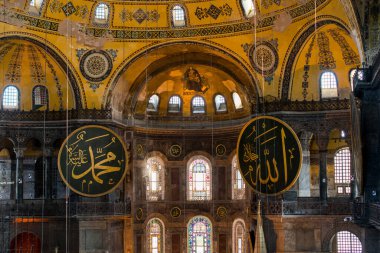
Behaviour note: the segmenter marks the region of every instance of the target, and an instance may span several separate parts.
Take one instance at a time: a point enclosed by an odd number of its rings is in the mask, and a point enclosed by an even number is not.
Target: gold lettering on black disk
[[[110,129],[101,126],[89,125],[76,130],[69,135],[61,146],[58,157],[58,167],[61,177],[67,186],[73,191],[80,195],[88,197],[96,197],[111,193],[121,183],[125,176],[127,171],[128,157],[125,145],[120,137]]]
[[[255,191],[259,193],[271,195],[279,194],[291,188],[298,178],[302,162],[302,149],[298,137],[290,127],[284,122],[276,118],[268,116],[261,116],[253,119],[245,125],[240,134],[237,145],[237,151],[239,168],[243,177],[248,185]]]

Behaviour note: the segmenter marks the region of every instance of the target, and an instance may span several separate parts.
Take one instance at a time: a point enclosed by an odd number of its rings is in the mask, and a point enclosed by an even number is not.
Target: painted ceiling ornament
[[[23,27],[29,24],[29,22],[25,20],[21,19],[18,18],[18,14],[10,9],[13,7],[6,7],[6,5],[1,7],[0,8],[0,22],[8,23],[8,24],[17,26],[18,27]]]
[[[278,67],[279,59],[278,53],[276,49],[277,47],[277,40],[272,40],[270,41],[258,41],[255,45],[251,45],[247,51],[251,63],[253,67],[258,73],[262,74],[267,77],[272,75]]]
[[[207,82],[206,78],[205,78],[199,74],[199,73],[195,68],[191,67],[189,67],[186,71],[184,75],[185,87],[186,90],[191,90],[193,91],[205,93],[210,87]]]
[[[283,12],[279,14],[273,24],[273,30],[277,32],[284,32],[287,28],[292,22],[292,18],[290,14],[287,12]]]
[[[280,0],[262,0],[261,5],[262,3],[263,7],[267,9],[268,8],[272,5],[275,4],[278,6],[280,6],[282,1]]]
[[[82,74],[88,81],[93,82],[99,82],[105,80],[109,75],[113,67],[112,59],[108,53],[102,50],[94,50],[96,49],[85,52],[81,58],[80,63],[80,69]]]

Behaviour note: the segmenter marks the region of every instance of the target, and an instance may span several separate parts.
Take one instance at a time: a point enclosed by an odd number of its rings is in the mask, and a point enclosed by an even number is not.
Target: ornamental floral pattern
[[[326,70],[335,69],[336,67],[336,63],[332,53],[330,50],[329,40],[325,32],[319,32],[317,38],[317,42],[319,49],[319,62],[320,70]]]

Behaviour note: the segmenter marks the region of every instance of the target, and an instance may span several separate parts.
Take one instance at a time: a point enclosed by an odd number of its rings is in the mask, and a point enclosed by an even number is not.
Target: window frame
[[[244,6],[243,1],[245,0],[239,0],[239,3],[243,14],[246,19],[248,19],[252,18],[256,15],[257,11],[257,5],[256,7],[255,2],[254,0],[250,0],[252,3],[254,9],[253,10],[253,14],[251,14],[247,13],[247,12]]]
[[[231,196],[232,200],[242,200],[246,199],[246,187],[244,179],[238,167],[237,159],[237,155],[235,154],[231,162],[231,183],[232,185],[231,190],[232,188]],[[242,189],[235,188],[235,183],[237,186],[237,173],[240,173],[242,184]],[[236,166],[233,165],[235,164]]]
[[[46,106],[47,110],[49,107],[49,95],[47,87],[42,85],[37,85],[33,87],[32,92],[32,109],[34,110],[44,106]],[[46,104],[36,104],[35,101],[36,97],[35,90],[38,88],[43,88],[45,92],[45,100]]]
[[[161,100],[160,96],[156,93],[154,93],[149,97],[148,102],[146,107],[146,111],[149,113],[153,113],[152,114],[160,112],[159,111],[159,109]],[[150,100],[153,96],[157,96],[158,97],[158,101],[156,107],[157,107],[156,110],[152,110],[148,109],[149,104]]]
[[[212,165],[210,161],[210,160],[203,156],[194,156],[187,162],[186,177],[186,197],[187,201],[209,201],[213,199],[212,192]],[[193,169],[196,164],[197,159],[198,160],[202,160],[205,165],[205,176],[204,187],[207,189],[204,191],[206,194],[203,198],[195,196],[194,192],[203,192],[201,191],[195,191],[196,185],[197,180],[194,180],[195,172],[193,172]],[[190,181],[190,180],[190,175],[192,179],[192,181]],[[207,180],[207,175],[209,178],[208,182]],[[190,188],[190,184],[191,182],[191,186]]]
[[[159,245],[158,249],[159,249],[158,253],[164,253],[165,251],[165,226],[164,222],[160,219],[156,217],[153,218],[149,219],[150,220],[146,224],[146,252],[151,253],[151,228],[152,224],[158,224],[158,225],[160,228],[160,234],[159,232],[160,238]]]
[[[352,155],[350,150],[349,147],[342,147],[342,148],[337,149],[334,155],[334,184],[338,195],[346,196],[350,194],[351,192],[351,184],[350,186],[352,174],[351,171],[352,166],[351,161],[351,155]],[[347,168],[343,167],[347,164],[343,164],[347,161],[347,157],[343,154],[340,161],[341,165],[336,164],[339,153],[344,151],[348,151],[348,155],[349,167]],[[346,177],[347,181],[343,182]],[[338,181],[337,177],[340,176],[339,180]],[[340,189],[342,189],[342,192],[339,192]],[[347,178],[347,172],[349,176]],[[339,172],[338,171],[338,170],[343,170]]]
[[[334,251],[335,252],[340,253],[338,252],[347,252],[347,246],[349,246],[350,252],[359,252],[357,251],[363,252],[363,246],[362,242],[356,234],[348,230],[339,230],[335,235],[335,239],[336,243]],[[348,236],[349,238],[342,238],[344,244],[344,240],[345,239],[349,239],[345,241],[347,243],[349,243],[349,245],[343,245],[343,247],[342,251],[340,251],[340,239],[339,237],[340,233],[343,237],[347,237]],[[355,247],[355,246],[359,246],[360,244],[360,247],[359,248]],[[354,248],[352,247],[353,245],[354,244]]]
[[[247,243],[246,230],[246,226],[244,220],[240,218],[238,218],[234,220],[232,227],[232,253],[239,253],[239,251],[237,249],[237,241],[238,243],[237,236],[237,229],[239,225],[242,226],[243,230],[242,237],[242,251],[240,252],[246,252],[247,250]]]
[[[320,96],[321,100],[335,99],[339,98],[339,89],[338,80],[337,76],[335,72],[331,70],[325,70],[327,71],[322,71],[322,72],[319,77],[319,86]],[[334,74],[332,75],[334,76],[336,83],[336,88],[322,88],[322,79],[323,75],[327,74],[328,73]],[[323,89],[336,89],[336,96],[323,97]]]
[[[99,2],[94,6],[93,16],[92,21],[93,19],[93,25],[104,27],[108,26],[111,18],[111,14],[112,10],[110,4],[105,2]],[[108,14],[105,10],[105,19],[99,18],[97,18],[97,15],[98,7],[102,5],[104,5],[107,7],[108,11]]]
[[[228,113],[228,108],[227,101],[226,97],[219,93],[216,93],[213,98],[215,113],[218,114],[223,114]],[[217,103],[216,98],[219,96],[223,97],[225,105],[225,110],[223,111],[219,111],[217,105]]]
[[[20,91],[18,87],[14,85],[8,85],[4,87],[1,97],[1,106],[2,110],[20,110],[21,99],[21,95]],[[6,89],[10,88],[11,86],[17,90],[17,106],[13,108],[5,107],[4,106],[4,96]]]
[[[146,201],[159,201],[164,200],[165,196],[165,167],[164,162],[160,157],[156,156],[150,156],[146,161],[146,166],[145,166],[147,178],[146,187]],[[150,171],[148,167],[151,160],[153,165],[153,163],[158,163],[159,167],[157,171],[158,180],[153,182],[157,182],[157,187],[158,189],[154,191],[152,189],[152,178],[151,169]]]
[[[192,97],[191,102],[191,114],[194,115],[202,115],[207,114],[207,106],[205,98],[199,95],[196,95]],[[194,112],[194,107],[193,103],[196,98],[200,98],[203,102],[204,104],[203,109],[204,107],[204,111],[202,112]]]
[[[203,236],[203,241],[207,241],[210,244],[205,246],[208,247],[208,250],[203,252],[206,253],[212,253],[213,251],[213,225],[211,221],[208,217],[200,215],[198,215],[189,219],[189,220],[186,227],[187,233],[187,252],[190,253],[196,253],[196,248],[194,251],[194,243],[196,243],[197,242],[193,240],[193,234],[189,232],[194,231],[194,226],[199,223],[205,221],[207,222],[205,223],[201,223],[206,226],[206,234],[205,232],[206,238]],[[193,248],[190,247],[193,246]]]
[[[187,11],[184,5],[180,4],[181,3],[177,3],[170,6],[169,13],[172,28],[183,28],[187,26],[187,22],[188,18],[187,15]],[[177,22],[174,18],[174,8],[177,8],[175,7],[180,7],[182,9],[184,18],[183,23],[183,25],[176,25],[176,21]]]
[[[233,91],[231,94],[232,99],[234,106],[235,111],[240,111],[244,110],[244,107],[243,102],[241,98],[241,97],[237,91]],[[240,100],[241,106],[241,108],[237,108],[236,105],[234,97],[235,92],[237,94]]]
[[[177,94],[174,94],[170,96],[168,100],[167,107],[167,113],[170,114],[179,115],[177,114],[182,114],[183,105],[183,101],[181,96]],[[172,97],[176,97],[175,96],[179,98],[179,110],[177,112],[171,111],[170,112],[169,104],[170,106],[170,101]]]

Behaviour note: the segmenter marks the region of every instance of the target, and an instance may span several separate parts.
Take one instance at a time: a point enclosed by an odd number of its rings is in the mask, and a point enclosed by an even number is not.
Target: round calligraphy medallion
[[[223,206],[219,206],[221,207],[218,207],[217,211],[217,215],[221,218],[222,218],[226,217],[227,213],[227,209]]]
[[[104,195],[114,191],[123,180],[127,172],[128,156],[125,145],[121,138],[114,132],[106,127],[93,125],[88,125],[75,130],[65,140],[60,149],[58,157],[58,168],[60,175],[64,182],[71,190],[80,195],[88,197],[96,197]]]
[[[275,47],[270,43],[266,41],[262,41],[257,43],[256,44],[256,45],[251,47],[249,51],[249,58],[251,63],[253,67],[258,73],[262,73],[267,76],[273,74],[273,73],[277,68],[279,60],[278,54]]]
[[[220,144],[216,146],[216,154],[219,156],[223,156],[226,152],[226,147],[222,144]]]
[[[180,216],[181,214],[181,209],[178,207],[173,207],[170,212],[171,216],[174,218],[176,218]]]
[[[237,152],[239,168],[245,181],[252,189],[258,193],[270,195],[274,195],[282,193],[292,187],[298,178],[302,163],[302,149],[298,137],[290,127],[284,122],[276,118],[268,116],[261,116],[253,119],[244,126],[240,134],[237,145]]]
[[[170,155],[174,157],[179,157],[181,155],[182,149],[180,145],[174,144],[176,145],[172,145],[169,150]]]

